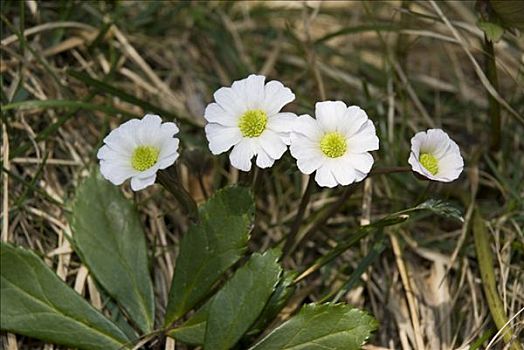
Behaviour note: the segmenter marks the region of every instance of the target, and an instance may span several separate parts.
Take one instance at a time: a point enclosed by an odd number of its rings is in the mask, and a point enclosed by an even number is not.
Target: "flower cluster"
[[[231,87],[222,87],[214,93],[214,102],[208,105],[204,114],[206,121],[205,132],[211,152],[215,155],[230,151],[229,159],[232,166],[243,171],[250,171],[254,157],[257,168],[269,168],[283,156],[289,147],[291,155],[296,159],[298,169],[308,176],[314,172],[317,184],[323,187],[345,186],[366,179],[375,161],[370,152],[379,150],[379,142],[374,125],[364,110],[357,106],[347,106],[343,101],[329,101],[317,102],[315,106],[315,118],[282,111],[284,107],[295,99],[293,92],[278,81],[265,82],[265,76],[251,75],[245,79],[234,82]],[[104,140],[105,145],[98,151],[102,176],[118,186],[131,177],[131,188],[136,192],[154,183],[157,171],[171,166],[178,157],[179,140],[173,136],[180,131],[173,122],[162,123],[160,116],[147,114],[142,120],[130,120],[111,132]],[[419,132],[411,140],[411,151],[408,161],[413,171],[433,181],[449,182],[458,178],[464,166],[458,145],[441,129],[430,129],[425,132]]]

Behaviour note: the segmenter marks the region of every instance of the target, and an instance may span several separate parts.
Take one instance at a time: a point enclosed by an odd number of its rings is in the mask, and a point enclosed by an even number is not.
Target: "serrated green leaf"
[[[264,329],[278,314],[286,304],[295,291],[296,287],[293,282],[297,275],[296,271],[285,271],[278,284],[257,321],[251,328],[250,332],[247,334],[256,334],[264,330]]]
[[[434,199],[430,199],[411,209],[412,210],[428,210],[434,213],[448,218],[455,219],[460,221],[464,221],[462,211],[450,202]]]
[[[296,276],[296,272],[286,272],[280,279],[274,291],[257,320],[250,329],[248,335],[260,333],[270,321],[274,319],[287,302],[295,290],[295,286],[292,283]],[[184,343],[194,345],[203,345],[205,336],[209,308],[213,300],[212,298],[203,306],[182,325],[168,332],[168,335]]]
[[[214,297],[209,309],[204,344],[204,350],[226,350],[231,348],[242,336],[258,318],[277,285],[282,270],[278,262],[280,255],[277,250],[270,250],[262,255],[258,253],[254,253],[246,264],[235,272],[233,276]]]
[[[504,33],[504,28],[500,25],[496,23],[487,21],[479,20],[477,23],[478,27],[485,33],[489,40],[493,41],[494,42],[498,42]]]
[[[361,311],[342,304],[310,304],[302,307],[300,312],[270,333],[258,343],[249,350],[296,350],[300,349],[317,350],[354,350],[361,349],[361,347],[369,337],[372,331],[376,329],[377,324],[373,317]]]
[[[247,188],[239,187],[229,187],[219,191],[202,206],[199,210],[200,221],[192,225],[182,239],[180,245],[180,253],[177,259],[164,324],[168,326],[185,314],[210,293],[212,287],[228,268],[238,261],[245,252],[254,217],[254,201]]]
[[[209,308],[211,304],[212,300],[209,300],[206,304],[199,309],[193,316],[182,325],[168,332],[167,335],[176,339],[184,343],[192,345],[203,345],[205,336]]]
[[[1,315],[0,322],[2,330],[40,339],[45,341],[76,348],[93,350],[124,349],[130,341],[118,327],[106,318],[52,272],[46,264],[31,251],[3,243],[0,243],[0,275]]]
[[[101,177],[97,171],[90,176],[78,188],[72,208],[71,224],[75,249],[92,274],[109,295],[116,300],[130,318],[138,327],[144,333],[150,332],[154,325],[154,296],[151,278],[148,269],[148,261],[145,235],[137,212],[130,201],[125,198],[118,188]]]

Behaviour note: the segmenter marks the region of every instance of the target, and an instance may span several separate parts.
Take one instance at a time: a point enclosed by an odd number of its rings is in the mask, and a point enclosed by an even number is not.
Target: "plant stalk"
[[[174,196],[193,222],[198,221],[198,207],[196,203],[189,193],[185,189],[180,182],[175,168],[173,167],[158,172],[158,180],[160,184]]]
[[[369,176],[386,174],[395,173],[410,172],[412,171],[411,167],[401,166],[396,166],[392,167],[374,168],[373,168],[369,174]]]
[[[313,177],[309,175],[307,184],[304,192],[301,199],[297,213],[293,222],[287,239],[283,249],[282,258],[286,258],[290,254],[291,250],[295,243],[296,238],[306,210],[308,204],[314,187],[315,187]]]
[[[291,243],[295,243],[287,249],[289,249],[288,255],[289,254],[294,251],[299,244],[304,241],[317,231],[334,215],[339,211],[342,206],[357,189],[359,184],[353,184],[346,187],[344,191],[335,202],[320,215],[315,222],[311,224],[304,234],[298,239],[293,239],[297,241]]]

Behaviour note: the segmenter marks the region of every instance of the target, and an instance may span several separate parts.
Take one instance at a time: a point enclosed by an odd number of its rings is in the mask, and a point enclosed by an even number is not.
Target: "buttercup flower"
[[[334,187],[338,185],[346,185],[363,180],[369,172],[374,162],[373,156],[368,152],[379,149],[379,141],[373,124],[368,118],[366,112],[356,105],[347,107],[345,103],[340,101],[316,102],[315,111],[316,120],[308,115],[299,116],[295,123],[291,137],[291,143],[290,150],[293,157],[297,159],[297,167],[305,174],[310,174],[316,171],[315,178],[318,185],[325,187]]]
[[[110,132],[104,140],[105,145],[99,149],[97,156],[100,161],[100,169],[103,176],[114,184],[119,185],[131,177],[131,189],[137,191],[152,185],[155,181],[157,171],[171,166],[179,156],[178,152],[179,140],[173,137],[179,130],[175,123],[169,122],[163,123],[158,115],[147,114],[141,119],[131,119]]]
[[[458,146],[442,129],[430,129],[425,132],[417,132],[411,140],[411,152],[408,161],[414,171],[434,181],[446,182],[450,182],[458,178],[464,168],[464,163]]]
[[[231,87],[222,87],[213,94],[216,102],[208,105],[205,111],[205,118],[208,123],[205,127],[206,136],[209,142],[209,147],[212,153],[217,155],[227,151],[233,147],[229,156],[231,164],[236,168],[248,172],[251,168],[251,159],[256,155],[256,165],[261,168],[271,167],[275,161],[281,158],[290,142],[289,136],[293,123],[296,119],[296,115],[292,113],[280,113],[283,106],[294,100],[295,95],[279,81],[271,81],[265,84],[265,76],[251,75],[248,78],[234,82]]]

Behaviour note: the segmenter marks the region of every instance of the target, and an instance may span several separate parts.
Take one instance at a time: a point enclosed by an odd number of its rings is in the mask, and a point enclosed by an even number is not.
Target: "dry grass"
[[[27,2],[2,4],[1,76],[2,80],[2,240],[29,247],[41,254],[58,275],[101,310],[105,299],[69,245],[68,204],[76,185],[96,163],[96,151],[106,133],[125,119],[156,109],[168,120],[176,117],[182,128],[183,160],[179,166],[187,187],[199,201],[220,186],[245,179],[227,165],[227,157],[210,158],[202,129],[203,111],[214,90],[252,72],[261,72],[292,87],[298,98],[289,109],[299,113],[311,113],[314,102],[324,96],[362,105],[375,123],[382,145],[375,157],[379,166],[406,165],[412,133],[434,126],[444,128],[461,146],[467,167],[460,180],[452,184],[427,187],[409,174],[373,177],[366,181],[331,220],[300,246],[287,263],[289,268],[304,267],[348,234],[348,229],[407,207],[426,197],[447,198],[464,208],[465,222],[461,223],[431,217],[387,231],[386,248],[342,299],[372,312],[381,325],[366,349],[467,349],[471,344],[492,349],[505,348],[494,324],[483,293],[472,237],[468,229],[474,205],[481,207],[489,225],[499,292],[507,317],[517,316],[508,325],[522,341],[524,330],[524,292],[524,173],[524,129],[520,120],[524,112],[522,40],[510,34],[494,46],[500,87],[494,91],[483,75],[484,52],[472,2],[413,2],[408,9],[399,2],[242,2],[238,3],[98,2]],[[188,225],[174,199],[157,186],[133,195],[126,185],[123,190],[134,199],[142,215],[152,253],[159,317],[163,314],[180,236]],[[263,173],[258,199],[257,228],[251,243],[253,249],[265,248],[285,237],[297,209],[303,182],[288,155],[272,169]],[[297,295],[281,315],[284,319],[304,301],[318,301],[343,284],[376,243],[373,236],[329,265],[301,282]],[[492,89],[503,107],[502,142],[500,152],[487,151],[491,132],[486,91]],[[19,336],[2,334],[2,349],[52,349],[57,347]],[[335,201],[340,190],[314,192],[306,217],[311,217],[327,203]],[[59,106],[27,105],[25,101],[68,100]],[[173,349],[175,344],[168,342],[164,348]],[[13,103],[21,103],[15,108],[4,108]],[[23,29],[23,38],[14,34]]]

